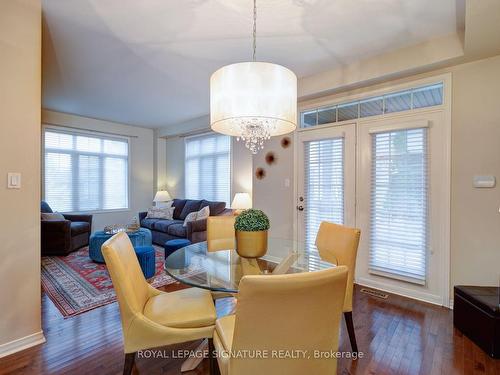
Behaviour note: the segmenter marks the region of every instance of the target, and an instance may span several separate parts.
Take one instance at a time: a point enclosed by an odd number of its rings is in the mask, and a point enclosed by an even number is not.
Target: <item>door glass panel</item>
[[[319,226],[322,221],[328,221],[340,224],[344,224],[344,138],[331,138],[304,142],[304,202],[305,214],[304,218],[306,247],[309,251],[315,249],[315,241]]]

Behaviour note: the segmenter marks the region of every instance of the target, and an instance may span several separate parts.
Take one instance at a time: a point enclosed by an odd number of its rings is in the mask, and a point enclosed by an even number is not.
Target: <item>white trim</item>
[[[47,342],[43,334],[43,330],[38,332],[18,339],[0,345],[0,358],[4,357],[9,355],[29,348]]]
[[[404,126],[405,129],[412,129],[427,128],[430,126],[430,122],[427,120],[416,120],[418,121],[413,121],[406,123],[399,124],[390,126],[385,126],[379,127],[372,129],[369,130],[369,134],[375,134],[393,131],[396,130],[401,130],[401,126]]]
[[[364,126],[366,122],[381,120],[401,120],[421,114],[429,114],[440,112],[444,114],[443,124],[445,131],[445,139],[442,144],[444,156],[443,163],[446,167],[442,174],[442,189],[439,202],[440,210],[444,213],[439,238],[441,251],[441,263],[442,267],[440,277],[441,297],[429,293],[407,289],[402,287],[392,287],[377,281],[373,287],[387,290],[413,298],[447,307],[453,303],[450,297],[450,269],[451,265],[450,232],[451,210],[451,133],[452,73],[442,74],[396,84],[387,83],[381,88],[370,90],[370,86],[364,87],[355,94],[342,96],[338,94],[308,100],[298,103],[297,121],[300,125],[301,112],[344,103],[374,96],[383,95],[436,83],[443,82],[443,103],[440,105],[384,114],[303,128],[298,127],[294,134],[294,193],[292,205],[296,206],[299,191],[299,171],[298,158],[300,151],[298,147],[299,133],[315,131],[320,129],[340,126],[350,123],[356,123],[356,148],[358,149],[360,127]],[[360,160],[359,150],[356,150],[356,179],[355,183],[356,197],[358,193],[359,166]],[[298,228],[299,222],[297,213],[294,213],[293,220],[294,239],[298,239]],[[356,199],[356,206],[355,225],[359,227],[359,214],[358,199]],[[370,284],[365,280],[368,287]]]
[[[442,297],[438,295],[433,294],[406,288],[396,285],[387,285],[386,283],[382,282],[372,279],[362,278],[355,279],[355,283],[362,286],[376,289],[409,298],[433,304],[443,306],[442,301]]]
[[[450,299],[449,302],[449,309],[453,310],[454,306],[454,299]]]

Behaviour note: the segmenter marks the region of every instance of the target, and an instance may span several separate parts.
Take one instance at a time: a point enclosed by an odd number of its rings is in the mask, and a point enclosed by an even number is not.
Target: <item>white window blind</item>
[[[374,273],[380,273],[424,285],[426,277],[426,256],[428,244],[428,177],[427,128],[416,128],[376,133],[372,134],[371,214],[370,271]]]
[[[61,131],[47,128],[44,132],[44,198],[53,210],[61,212],[73,212],[120,209],[128,208],[128,140],[111,136],[91,135],[68,131]]]
[[[344,224],[344,138],[334,138],[304,142],[305,152],[304,162],[305,178],[305,192],[304,196],[305,216],[305,235],[306,249],[310,251],[315,249],[315,240],[320,225],[322,221],[328,221],[340,224]]]
[[[212,201],[222,201],[229,205],[230,201],[231,169],[231,140],[229,136],[214,134],[207,134],[203,135],[185,138],[185,197],[189,199],[204,199]]]

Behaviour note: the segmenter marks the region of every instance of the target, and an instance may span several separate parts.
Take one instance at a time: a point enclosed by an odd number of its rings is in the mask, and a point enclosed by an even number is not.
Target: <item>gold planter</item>
[[[256,258],[261,257],[265,255],[267,251],[268,235],[268,231],[240,231],[236,230],[236,244],[237,252],[241,257],[248,258]]]

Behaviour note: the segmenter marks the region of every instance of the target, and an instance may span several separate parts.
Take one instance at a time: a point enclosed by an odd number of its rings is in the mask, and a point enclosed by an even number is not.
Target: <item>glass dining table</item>
[[[206,242],[195,243],[177,250],[165,259],[165,269],[166,273],[181,283],[191,286],[219,292],[237,293],[240,280],[247,275],[283,274],[309,272],[335,267],[335,265],[321,259],[316,249],[307,250],[304,243],[291,240],[269,237],[268,242],[268,252],[263,258],[241,258],[235,250],[221,250],[210,252],[208,251]]]

